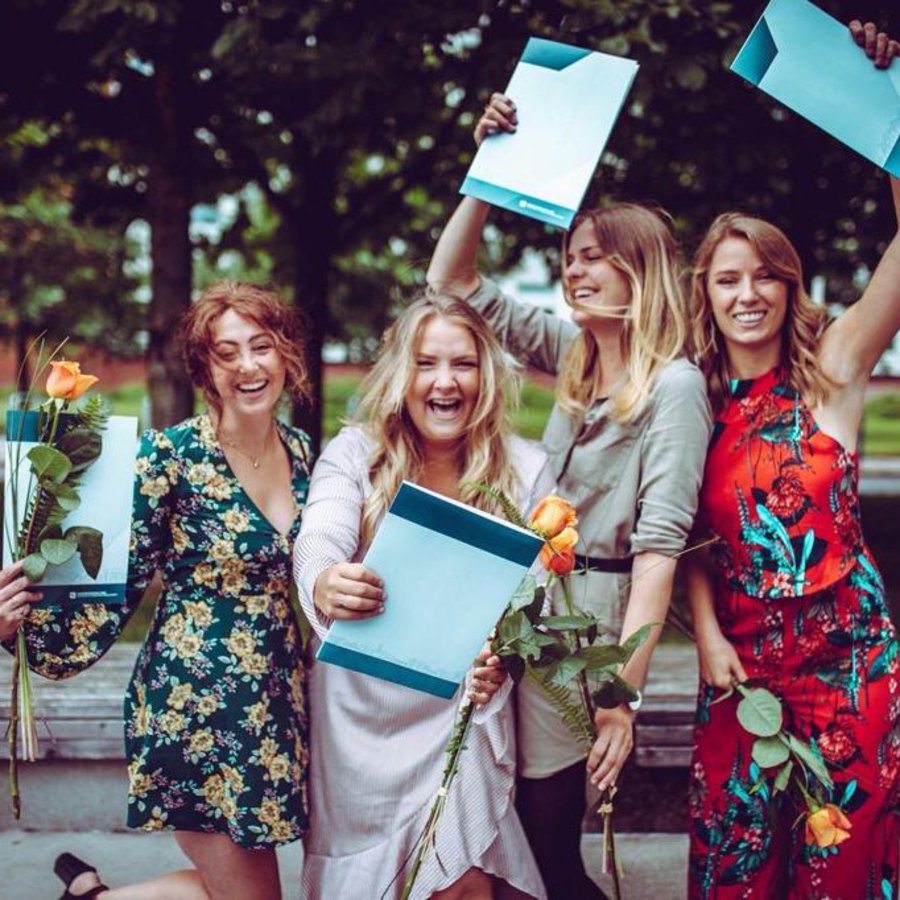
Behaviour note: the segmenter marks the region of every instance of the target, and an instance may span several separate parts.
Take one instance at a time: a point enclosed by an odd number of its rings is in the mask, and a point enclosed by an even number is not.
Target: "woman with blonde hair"
[[[303,525],[295,547],[295,573],[302,605],[314,627],[313,651],[334,619],[358,620],[379,614],[390,601],[377,574],[359,563],[381,518],[403,479],[490,512],[500,513],[491,499],[471,487],[479,481],[504,489],[525,514],[554,486],[543,452],[511,434],[506,415],[515,380],[499,345],[479,315],[459,299],[437,295],[416,300],[386,332],[378,359],[363,386],[355,420],[329,443],[314,469]],[[311,816],[303,876],[304,898],[399,896],[404,878],[393,879],[410,860],[441,779],[445,748],[458,706],[417,691],[318,662],[310,667],[311,753]],[[480,704],[438,829],[435,848],[420,871],[412,897],[487,899],[498,894],[544,898],[541,882],[512,803],[515,774],[515,741],[509,685],[492,657],[472,673],[471,697]]]
[[[67,852],[57,859],[55,870],[66,886],[65,900],[79,897],[118,900],[276,900],[281,897],[276,848],[300,838],[307,827],[307,722],[301,636],[290,603],[290,550],[298,529],[309,477],[308,437],[274,418],[284,391],[298,398],[309,396],[301,330],[294,310],[260,285],[238,282],[212,284],[190,308],[181,324],[182,352],[194,385],[204,392],[208,411],[167,428],[145,432],[138,451],[128,583],[124,605],[34,610],[25,630],[30,667],[50,678],[69,677],[97,661],[119,637],[157,570],[164,583],[147,636],[139,652],[125,700],[125,749],[129,764],[128,826],[146,831],[171,830],[193,867],[138,884],[107,889],[93,868]]]
[[[874,366],[900,327],[900,231],[894,236],[860,300],[830,324],[805,293],[799,256],[784,233],[771,223],[737,212],[717,217],[697,250],[692,297],[701,365],[709,380],[717,420],[700,498],[700,522],[718,538],[711,554],[715,572],[691,564],[689,586],[702,677],[691,779],[690,808],[692,826],[689,887],[691,897],[894,897],[897,890],[898,832],[895,810],[900,764],[900,702],[898,649],[880,575],[862,534],[859,505],[857,442],[866,388]],[[750,677],[776,695],[783,706],[785,727],[810,746],[830,772],[831,786],[798,769],[779,793],[773,787],[774,770],[762,770],[752,756],[753,737],[737,723],[737,695],[715,698]],[[854,22],[850,30],[877,64],[891,43],[872,26]],[[900,181],[891,179],[895,207],[900,225]]]
[[[489,206],[467,196],[454,213],[439,239],[427,275],[430,286],[457,294],[482,313],[505,347],[537,368],[557,376],[556,401],[543,437],[560,493],[575,504],[584,548],[572,585],[577,605],[599,616],[615,639],[626,637],[646,624],[663,622],[669,604],[677,554],[683,550],[692,524],[709,432],[709,413],[703,376],[683,355],[689,332],[677,246],[664,214],[639,204],[622,203],[580,214],[563,240],[563,287],[573,313],[571,322],[510,299],[476,270],[477,249]],[[592,781],[602,789],[613,785],[632,747],[633,709],[626,705],[596,713],[596,740],[590,752],[573,738],[538,686],[525,679],[519,687],[520,774],[517,804],[551,898],[583,900],[603,896],[584,871],[580,853],[581,823],[585,808],[585,755]],[[517,120],[512,101],[495,93],[475,130],[476,143],[498,131],[514,132]],[[659,629],[625,667],[624,678],[642,688]]]

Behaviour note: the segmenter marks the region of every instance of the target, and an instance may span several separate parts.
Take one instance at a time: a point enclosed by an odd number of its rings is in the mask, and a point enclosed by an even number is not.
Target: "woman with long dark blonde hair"
[[[898,833],[895,810],[900,764],[900,693],[897,643],[877,567],[863,537],[859,513],[857,444],[866,387],[875,364],[900,327],[900,230],[893,238],[859,301],[831,323],[805,292],[799,255],[781,230],[767,221],[732,211],[715,219],[696,255],[692,299],[700,364],[709,380],[716,418],[700,501],[700,523],[718,539],[712,553],[713,572],[695,562],[689,568],[689,587],[702,676],[690,793],[691,822],[690,895],[697,898],[756,897],[894,897],[897,889]],[[761,769],[752,752],[753,737],[737,723],[737,695],[717,697],[750,677],[780,699],[787,729],[809,745],[829,770],[831,787],[795,766],[793,777],[774,790],[774,772]],[[850,30],[876,61],[891,63],[887,36],[857,22]],[[900,224],[900,181],[892,179],[893,200]]]
[[[482,313],[505,347],[534,366],[557,377],[556,401],[543,436],[559,492],[575,504],[583,546],[573,585],[576,604],[599,616],[616,640],[666,618],[677,556],[683,550],[692,524],[709,432],[709,412],[703,376],[684,356],[689,332],[678,249],[665,214],[645,206],[626,202],[580,214],[563,240],[562,282],[572,313],[572,322],[507,298],[476,270],[477,251],[489,206],[465,197],[443,231],[430,264],[427,281],[435,289],[456,293]],[[596,740],[590,751],[574,739],[540,688],[524,678],[519,688],[519,781],[517,804],[550,897],[560,900],[589,900],[603,895],[585,873],[580,854],[581,823],[585,808],[585,759],[592,782],[602,790],[613,785],[632,747],[633,709],[625,705],[596,713]],[[475,131],[477,143],[494,132],[515,130],[516,112],[510,99],[495,93]],[[642,688],[659,628],[632,658],[622,676]]]
[[[511,434],[506,412],[517,380],[496,340],[478,313],[457,298],[435,295],[416,300],[386,332],[378,360],[363,385],[354,424],[344,428],[326,447],[313,472],[303,526],[295,547],[295,573],[302,605],[314,627],[313,651],[333,619],[358,620],[379,614],[389,601],[378,575],[359,563],[380,520],[403,479],[490,512],[500,512],[491,499],[471,487],[481,481],[503,489],[525,514],[554,486],[543,452]],[[432,799],[440,783],[446,745],[458,706],[422,693],[327,664],[313,664],[310,670],[311,748],[311,820],[303,876],[304,898],[399,896],[403,880],[393,877],[404,868],[422,832]],[[435,852],[429,855],[415,883],[414,898],[489,900],[495,896],[545,897],[541,882],[512,802],[515,774],[515,737],[508,683],[493,658],[474,670],[471,697],[480,704],[461,767],[452,786],[438,832]]]

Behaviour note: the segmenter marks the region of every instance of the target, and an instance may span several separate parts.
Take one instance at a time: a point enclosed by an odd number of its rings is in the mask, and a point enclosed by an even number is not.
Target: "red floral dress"
[[[892,898],[896,896],[898,832],[894,811],[900,766],[900,698],[897,643],[885,603],[882,580],[862,536],[859,512],[857,458],[822,430],[779,369],[753,380],[732,382],[732,397],[715,424],[700,501],[700,516],[720,540],[715,549],[717,571],[716,614],[724,635],[735,647],[750,678],[757,679],[783,701],[786,728],[809,743],[828,765],[835,785],[826,800],[843,808],[852,823],[850,839],[829,849],[806,844],[800,816],[805,811],[794,792],[773,792],[773,771],[761,770],[751,757],[752,738],[736,721],[737,696],[712,705],[718,691],[701,685],[690,791],[691,839],[689,891],[692,898]]]

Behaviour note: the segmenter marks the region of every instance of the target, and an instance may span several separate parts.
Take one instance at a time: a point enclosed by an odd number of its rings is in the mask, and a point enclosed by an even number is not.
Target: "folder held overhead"
[[[530,38],[505,91],[518,108],[518,128],[514,134],[499,133],[482,142],[459,192],[558,227],[568,228],[576,214],[637,71],[636,61],[543,39]]]
[[[371,618],[351,621],[335,620],[318,651],[317,659],[445,698],[451,698],[539,552],[542,542],[534,533],[405,481],[401,486],[374,537],[362,564],[383,578],[387,597],[383,614]]]
[[[887,69],[879,70],[854,42],[846,26],[805,0],[771,0],[731,66],[733,71],[893,175],[900,178],[900,65],[896,61]]]

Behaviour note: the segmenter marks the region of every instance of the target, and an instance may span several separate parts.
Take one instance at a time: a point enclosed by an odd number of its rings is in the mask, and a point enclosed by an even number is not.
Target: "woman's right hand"
[[[30,582],[27,577],[22,574],[23,563],[19,561],[8,567],[0,570],[0,640],[8,640],[14,636],[24,621],[29,611],[29,603],[41,600],[42,594],[27,591]]]
[[[322,613],[332,619],[344,619],[349,620],[369,618],[379,614],[383,611],[386,597],[383,582],[378,576],[360,564],[344,562],[336,564],[322,571],[316,580],[313,593],[313,599],[316,606]]]
[[[514,133],[518,122],[515,105],[509,98],[502,94],[494,92],[491,97],[475,127],[474,134],[475,144],[480,146],[483,139],[488,136],[502,131],[509,133]]]
[[[698,650],[700,674],[702,681],[709,685],[727,691],[735,680],[741,682],[746,681],[748,677],[733,645],[720,632],[716,634],[708,634],[702,637],[698,636]]]
[[[855,19],[849,23],[849,29],[854,40],[874,63],[877,68],[884,69],[889,67],[894,57],[900,56],[900,42],[891,38],[886,32],[879,32],[874,22],[864,22]]]

